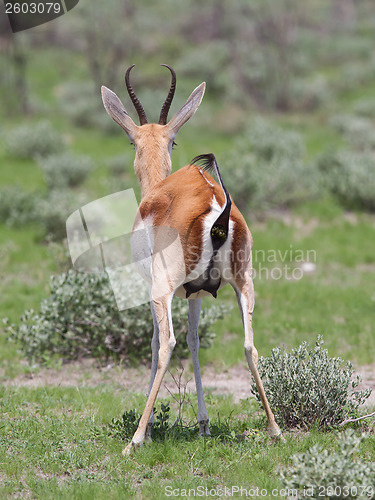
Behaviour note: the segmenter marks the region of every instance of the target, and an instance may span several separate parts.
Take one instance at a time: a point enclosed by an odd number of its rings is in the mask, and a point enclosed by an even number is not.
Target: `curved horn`
[[[148,123],[147,117],[143,107],[140,102],[135,93],[130,83],[130,73],[131,69],[136,65],[134,64],[127,69],[125,76],[125,81],[128,92],[130,97],[139,117],[140,123],[141,126]]]
[[[162,107],[159,120],[159,124],[164,125],[167,123],[167,118],[174,95],[176,87],[176,74],[175,72],[169,65],[165,64],[161,64],[161,66],[165,66],[166,67],[170,70],[172,77],[172,79],[170,89],[165,101]]]

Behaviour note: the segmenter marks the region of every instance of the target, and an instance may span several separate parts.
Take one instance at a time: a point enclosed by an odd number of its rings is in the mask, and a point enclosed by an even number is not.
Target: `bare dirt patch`
[[[89,359],[64,365],[58,369],[41,369],[32,375],[20,375],[13,379],[5,382],[6,386],[36,388],[44,386],[79,387],[88,387],[109,386],[113,389],[125,390],[138,393],[146,394],[148,390],[150,369],[145,366],[134,368],[123,367],[118,365],[110,365],[101,368],[94,362]],[[209,392],[218,395],[232,395],[234,402],[250,397],[251,376],[245,364],[238,364],[226,369],[220,369],[212,365],[202,367],[202,381],[205,392]],[[180,367],[172,368],[165,378],[160,393],[162,397],[168,395],[169,392],[178,393],[178,387],[175,381],[182,369],[181,390],[185,387],[188,393],[194,393],[195,389],[194,378],[191,368],[191,364],[188,359]],[[356,371],[362,378],[359,389],[372,388],[372,393],[365,406],[375,406],[375,364],[359,367]]]
[[[357,373],[362,377],[362,381],[357,388],[361,390],[371,388],[372,392],[370,396],[366,401],[365,406],[371,407],[375,407],[375,364],[371,364],[373,365],[369,365],[363,366],[358,368]]]

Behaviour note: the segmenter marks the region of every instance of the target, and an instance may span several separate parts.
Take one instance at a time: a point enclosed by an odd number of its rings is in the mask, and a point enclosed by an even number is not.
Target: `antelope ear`
[[[168,126],[171,132],[171,136],[174,138],[177,134],[181,127],[193,116],[200,104],[202,100],[205,90],[206,86],[206,82],[202,82],[198,87],[196,87],[180,110],[172,117],[168,124]]]
[[[121,101],[115,93],[103,85],[101,88],[102,101],[107,112],[115,122],[123,128],[127,134],[130,140],[133,141],[135,132],[137,127],[136,125],[126,111]]]

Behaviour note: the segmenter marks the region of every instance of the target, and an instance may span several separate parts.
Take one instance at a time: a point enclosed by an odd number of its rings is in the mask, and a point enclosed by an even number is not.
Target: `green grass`
[[[207,439],[193,437],[189,440],[169,439],[154,442],[141,448],[129,459],[122,458],[121,451],[125,443],[111,436],[108,424],[113,416],[119,417],[123,411],[141,403],[143,398],[136,398],[130,393],[114,391],[108,387],[80,388],[43,387],[38,389],[12,388],[2,389],[0,428],[0,477],[7,477],[0,484],[0,494],[4,499],[16,494],[40,499],[51,498],[117,498],[142,494],[143,498],[157,499],[164,498],[164,492],[173,489],[205,488],[214,489],[226,486],[258,487],[269,491],[283,488],[278,476],[272,472],[278,464],[287,464],[290,454],[306,450],[316,442],[330,449],[334,449],[335,435],[316,433],[293,435],[286,435],[286,442],[270,443],[263,430],[258,431],[260,422],[256,402],[233,404],[230,398],[216,398],[212,405],[208,398],[208,409],[212,416],[212,427],[216,426],[223,434]],[[363,453],[371,460],[375,459],[374,435],[364,446]],[[245,429],[254,431],[248,438],[236,438]]]
[[[36,190],[42,190],[44,187],[44,183],[42,171],[37,167],[35,163],[28,159],[15,159],[8,156],[5,151],[1,143],[0,144],[0,161],[1,165],[0,172],[0,186],[7,185],[17,185],[31,191]]]
[[[2,317],[7,316],[13,320],[18,319],[19,313],[26,308],[37,308],[41,300],[48,291],[48,277],[55,269],[55,263],[47,246],[40,243],[40,230],[31,227],[19,229],[10,228],[2,224],[0,232],[1,264],[0,269],[2,273],[6,272],[5,278],[1,281],[0,290],[2,297],[0,312]]]

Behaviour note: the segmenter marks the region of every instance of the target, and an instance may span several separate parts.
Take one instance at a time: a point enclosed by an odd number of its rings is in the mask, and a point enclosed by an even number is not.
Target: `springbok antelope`
[[[102,85],[102,99],[108,114],[124,129],[135,149],[134,169],[141,185],[141,201],[133,230],[132,252],[142,275],[150,284],[151,305],[154,327],[152,342],[152,365],[148,399],[137,429],[130,444],[124,449],[123,454],[129,454],[132,449],[151,439],[151,430],[153,422],[153,407],[176,342],[173,330],[171,311],[172,299],[174,295],[189,299],[188,331],[187,341],[192,357],[198,402],[198,415],[199,431],[201,435],[209,435],[209,420],[204,401],[198,354],[199,345],[198,326],[203,296],[211,294],[216,297],[217,290],[229,282],[234,288],[243,320],[245,339],[244,345],[247,362],[256,383],[268,420],[268,432],[271,437],[281,436],[280,430],[269,405],[258,371],[258,355],[253,340],[252,319],[254,304],[254,292],[252,278],[252,236],[242,215],[232,201],[223,183],[214,155],[210,154],[197,157],[190,164],[171,174],[171,153],[175,138],[179,130],[195,113],[204,95],[205,83],[201,83],[191,94],[180,110],[167,123],[167,118],[176,87],[176,75],[173,69],[166,64],[172,75],[171,86],[160,113],[159,123],[148,123],[146,114],[130,83],[130,72],[134,65],[127,69],[125,79],[127,89],[140,121],[140,126],[136,125],[128,114],[117,95]],[[214,171],[219,182],[215,182],[208,170]]]

